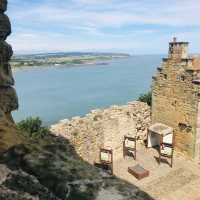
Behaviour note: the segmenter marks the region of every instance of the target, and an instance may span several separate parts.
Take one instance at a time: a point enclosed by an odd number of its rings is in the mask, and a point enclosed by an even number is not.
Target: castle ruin
[[[175,138],[175,145],[177,150],[183,153],[191,158],[200,159],[200,57],[196,56],[191,57],[188,53],[188,42],[178,42],[175,37],[172,42],[169,43],[169,49],[168,58],[164,58],[161,66],[157,68],[157,73],[155,77],[153,77],[152,100],[152,123],[157,123],[157,122],[165,124],[174,128]]]

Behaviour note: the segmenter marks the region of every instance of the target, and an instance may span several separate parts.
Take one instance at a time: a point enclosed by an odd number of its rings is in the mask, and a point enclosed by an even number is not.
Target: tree
[[[32,138],[42,138],[46,136],[50,132],[48,128],[42,126],[42,120],[38,117],[34,118],[30,117],[26,119],[21,121],[22,122],[17,123],[17,125],[18,129],[22,131],[24,135],[29,137]]]
[[[138,101],[144,102],[148,104],[150,107],[152,104],[152,93],[150,90],[149,92],[145,94],[141,94],[138,99]]]

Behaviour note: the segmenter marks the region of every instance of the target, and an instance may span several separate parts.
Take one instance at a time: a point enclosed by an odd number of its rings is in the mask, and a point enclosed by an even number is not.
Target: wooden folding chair
[[[113,150],[110,148],[100,148],[100,156],[99,154],[100,158],[100,164],[107,167],[109,169],[110,169],[112,175],[113,173]]]
[[[159,151],[159,164],[160,164],[163,157],[165,158],[169,158],[171,160],[170,165],[172,167],[173,167],[173,163],[174,147],[174,136],[172,133],[172,140],[171,142],[167,142],[163,141],[163,137],[162,136],[160,140]]]
[[[133,137],[128,136],[124,136],[123,147],[123,156],[125,159],[125,156],[132,156],[136,161],[136,157],[137,143],[137,136]]]

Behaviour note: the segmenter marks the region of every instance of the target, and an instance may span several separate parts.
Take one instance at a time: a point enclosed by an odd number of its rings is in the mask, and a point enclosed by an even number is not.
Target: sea
[[[83,116],[92,110],[106,108],[112,105],[122,105],[132,101],[137,100],[140,95],[147,92],[151,89],[152,77],[156,72],[156,68],[160,65],[163,56],[159,55],[137,55],[124,58],[115,58],[105,63],[76,65],[65,65],[41,67],[33,67],[21,69],[14,72],[14,77],[17,85],[15,85],[19,99],[19,110],[12,113],[16,123],[28,117],[40,117],[43,121],[45,126],[49,126],[63,119],[70,119],[76,116]]]

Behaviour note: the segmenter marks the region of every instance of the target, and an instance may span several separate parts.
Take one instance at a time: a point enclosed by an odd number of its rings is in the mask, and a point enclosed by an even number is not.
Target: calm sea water
[[[134,56],[123,59],[116,59],[109,62],[109,65],[85,65],[73,67],[65,66],[27,69],[16,71],[14,74],[16,82],[16,87],[19,98],[20,107],[18,111],[13,113],[15,120],[18,121],[30,116],[39,116],[47,126],[62,119],[74,117],[75,116],[82,116],[89,112],[90,110],[98,108],[104,108],[114,104],[120,105],[137,99],[140,94],[149,90],[151,85],[152,75],[156,72],[156,67],[160,64],[162,56]]]

